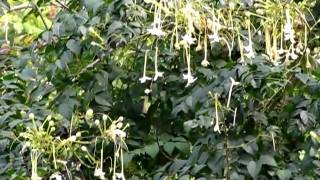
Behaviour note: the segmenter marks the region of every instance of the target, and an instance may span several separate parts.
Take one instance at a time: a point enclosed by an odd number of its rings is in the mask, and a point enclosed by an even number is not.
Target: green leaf
[[[172,155],[172,153],[175,147],[175,143],[171,142],[166,142],[163,147],[164,149],[168,154]]]
[[[255,180],[257,177],[257,176],[259,173],[261,169],[261,164],[254,161],[250,161],[247,166],[247,169],[251,177],[253,177]]]
[[[304,124],[307,124],[308,120],[308,112],[303,110],[301,111],[300,111],[299,115],[300,113],[300,117]]]
[[[277,164],[273,157],[269,155],[261,155],[259,160],[260,164],[264,165],[262,164],[264,164],[272,166],[277,166]]]
[[[68,49],[77,55],[79,55],[81,50],[81,47],[79,42],[73,39],[70,39],[67,43],[66,45]]]
[[[156,156],[159,152],[159,148],[157,143],[153,143],[155,144],[148,145],[144,147],[145,152],[153,158],[157,157]]]
[[[86,0],[84,1],[85,7],[89,10],[87,11],[92,11],[93,14],[97,14],[96,13],[100,6],[101,6],[105,3],[101,0]]]
[[[116,31],[117,30],[121,28],[122,28],[123,25],[122,22],[118,21],[115,21],[109,26],[107,35],[109,36],[110,35]]]
[[[278,176],[280,180],[289,180],[292,176],[292,172],[291,171],[286,169],[287,170],[278,170],[277,172],[277,176]]]
[[[36,73],[33,69],[29,68],[25,68],[27,69],[23,69],[21,73],[19,75],[20,78],[27,81],[35,81],[36,79]]]

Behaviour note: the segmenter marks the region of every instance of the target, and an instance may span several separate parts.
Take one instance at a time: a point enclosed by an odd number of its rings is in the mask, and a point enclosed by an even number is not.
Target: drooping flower
[[[144,64],[143,75],[140,79],[139,77],[139,81],[142,83],[146,83],[145,82],[152,79],[151,77],[146,76],[146,72],[147,58],[147,52],[149,51],[146,51],[145,55]]]
[[[219,124],[217,123],[215,123],[214,129],[214,133],[215,132],[221,133],[220,132]]]
[[[193,38],[192,35],[188,34],[186,34],[182,37],[182,41],[180,43],[185,46],[189,46],[193,44],[195,44],[196,40],[196,38]]]
[[[62,180],[62,177],[60,173],[61,172],[57,172],[55,173],[50,176],[50,180],[52,179],[57,180]]]
[[[295,40],[294,39],[294,31],[292,21],[292,17],[291,17],[289,9],[286,9],[286,24],[284,25],[284,29],[283,34],[284,32],[284,39],[286,40],[290,40],[293,44]]]
[[[198,79],[194,77],[193,77],[191,73],[186,73],[188,74],[183,74],[183,79],[187,80],[187,84],[186,87],[187,87],[193,83]]]
[[[189,16],[193,16],[191,15],[196,14],[196,9],[195,11],[192,5],[192,3],[188,2],[184,8],[182,8],[182,12],[186,15]]]
[[[255,57],[254,51],[252,45],[252,43],[250,43],[246,46],[244,46],[244,50],[246,51],[244,54],[246,57],[250,59]]]
[[[150,34],[155,36],[158,37],[162,37],[166,35],[166,34],[161,28],[153,26],[152,28],[147,29],[147,30]]]
[[[284,27],[284,39],[286,40],[290,40],[294,39],[294,31],[292,27],[292,23],[289,21],[287,21]]]
[[[142,83],[144,83],[149,80],[152,80],[152,78],[147,76],[142,76],[144,77],[139,78],[139,81]]]
[[[163,77],[163,74],[165,73],[157,71],[155,72],[154,81],[156,81],[159,77]]]
[[[115,178],[121,180],[125,180],[125,177],[123,173],[115,173]]]
[[[292,51],[290,54],[290,56],[292,60],[296,60],[298,57],[299,56]]]
[[[155,65],[154,69],[155,67],[155,72],[154,81],[156,81],[159,77],[163,77],[163,72],[159,72],[158,69],[158,47],[156,47],[155,58],[155,60],[154,67]]]
[[[114,132],[115,135],[121,138],[125,138],[126,137],[126,133],[123,131],[119,129],[115,129]]]
[[[96,168],[94,172],[94,176],[98,177],[102,180],[106,179],[105,178],[105,172],[103,172],[102,168]]]
[[[209,34],[208,37],[210,42],[212,43],[219,42],[220,41],[220,37],[219,37],[218,33],[212,33],[214,34]]]
[[[208,60],[207,59],[203,59],[201,62],[201,65],[204,67],[206,67],[210,64]]]

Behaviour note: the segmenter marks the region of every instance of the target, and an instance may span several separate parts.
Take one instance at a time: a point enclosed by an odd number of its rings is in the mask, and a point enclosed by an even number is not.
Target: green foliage
[[[227,41],[207,43],[207,30],[202,31],[199,22],[194,22],[192,36],[204,43],[205,53],[196,50],[197,44],[185,46],[181,44],[180,50],[175,48],[175,42],[179,44],[183,35],[188,33],[188,19],[180,8],[187,4],[184,0],[175,8],[166,7],[154,12],[154,7],[161,8],[158,1],[107,0],[55,1],[57,15],[51,22],[47,16],[50,1],[39,0],[30,8],[11,12],[6,5],[6,1],[1,1],[2,12],[13,22],[7,27],[7,33],[1,29],[1,53],[9,44],[10,52],[0,54],[0,179],[52,178],[56,175],[68,179],[120,178],[124,174],[127,179],[282,179],[316,179],[320,177],[320,128],[319,124],[320,106],[319,36],[320,29],[317,10],[320,6],[318,1],[257,1],[253,7],[249,1],[234,1],[237,8],[230,10],[229,1],[196,1],[192,6],[204,16],[212,13],[205,10],[206,6],[216,7],[225,19],[218,22],[225,25],[234,25],[234,30],[223,26],[219,35]],[[290,9],[295,22],[304,14],[303,19],[293,27],[296,33],[296,43],[287,42],[283,46],[291,51],[301,42],[303,47],[298,58],[283,57],[276,59],[279,54],[272,48],[279,45],[286,7]],[[162,25],[165,35],[155,36],[148,31],[159,11],[163,13]],[[255,57],[249,58],[244,50],[249,38],[253,38]],[[187,79],[187,86],[184,72],[192,70],[197,79]],[[247,29],[248,12],[254,13],[250,26],[252,30]],[[265,46],[268,32],[272,33],[269,47]],[[27,1],[8,2],[11,8]],[[234,42],[233,52],[226,46]],[[155,79],[148,79],[149,75],[159,76]],[[210,64],[204,65],[205,56]],[[258,15],[262,5],[263,14]],[[265,30],[259,35],[259,28]]]

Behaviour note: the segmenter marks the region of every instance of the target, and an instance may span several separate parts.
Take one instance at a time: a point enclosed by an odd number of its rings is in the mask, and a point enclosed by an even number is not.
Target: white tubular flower
[[[163,77],[163,74],[165,73],[157,71],[155,72],[154,81],[156,81],[159,77]]]
[[[204,67],[206,67],[210,64],[208,60],[207,59],[203,59],[201,62],[201,65]]]
[[[290,54],[290,56],[292,60],[296,60],[298,57],[299,56],[292,51]]]
[[[120,129],[123,127],[123,123],[121,121],[117,123],[116,126],[119,130]]]
[[[73,135],[71,136],[67,139],[71,142],[75,142],[77,137],[78,136]]]
[[[145,54],[144,66],[143,75],[140,79],[139,77],[139,81],[142,83],[146,83],[145,82],[152,79],[151,77],[146,76],[146,72],[147,58],[147,54],[148,50]]]
[[[122,173],[115,173],[115,177],[116,179],[125,180],[124,174]]]
[[[182,8],[182,12],[186,15],[190,15],[191,17],[192,14],[196,14],[196,12],[193,8],[192,3],[188,2],[184,8]]]
[[[219,37],[218,33],[213,33],[215,34],[209,34],[208,36],[210,43],[220,42],[218,41],[220,41],[220,37]]]
[[[286,9],[286,24],[284,26],[284,39],[286,40],[290,40],[293,44],[294,42],[294,31],[291,19],[292,19],[290,13],[289,9]]]
[[[281,48],[277,50],[278,54],[283,55],[285,52],[286,51],[282,48]]]
[[[142,84],[146,82],[147,81],[152,80],[152,78],[147,76],[142,76],[144,77],[139,78],[140,83],[142,83]]]
[[[126,137],[126,133],[123,131],[119,129],[115,129],[114,132],[115,135],[121,138],[125,138]]]
[[[294,38],[294,31],[292,27],[292,23],[290,21],[286,22],[286,23],[284,27],[284,39],[286,40],[290,40]]]
[[[163,77],[164,72],[163,74],[163,72],[159,72],[158,69],[158,47],[156,47],[155,57],[155,61],[154,65],[155,67],[155,72],[154,81],[156,81],[159,77]]]
[[[182,41],[180,42],[182,45],[189,46],[193,44],[195,44],[196,40],[196,38],[193,38],[190,34],[186,34],[182,37]]]
[[[254,51],[251,43],[249,43],[248,46],[244,46],[244,50],[246,51],[244,55],[248,58],[250,59],[255,57]]]
[[[231,76],[230,79],[231,83],[233,86],[240,85],[240,82],[235,81]]]
[[[219,124],[217,123],[215,123],[214,129],[214,133],[215,132],[221,133],[220,132]]]
[[[105,178],[105,172],[103,172],[102,168],[96,168],[94,172],[94,176],[98,177],[102,180],[106,179]]]
[[[158,27],[158,28],[154,26],[152,27],[154,28],[150,28],[146,30],[150,33],[150,34],[155,36],[158,37],[162,37],[166,35],[167,34],[163,31],[162,30],[162,29]]]
[[[34,174],[31,176],[31,180],[42,180],[42,177],[38,176],[38,174]]]
[[[186,87],[187,87],[193,83],[198,79],[194,77],[193,77],[191,73],[186,73],[188,74],[183,74],[183,79],[187,80],[187,84]]]
[[[123,116],[121,116],[116,120],[119,121],[123,121],[124,120]]]
[[[55,173],[50,176],[50,180],[54,179],[55,180],[62,180],[62,176],[61,176],[60,172],[57,172]]]

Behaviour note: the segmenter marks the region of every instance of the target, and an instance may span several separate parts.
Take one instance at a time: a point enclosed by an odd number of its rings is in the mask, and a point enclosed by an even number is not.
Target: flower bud
[[[50,115],[47,116],[47,120],[50,121],[51,121],[52,117],[51,113]]]
[[[54,121],[50,120],[52,121],[49,121],[49,126],[54,126]]]
[[[26,147],[30,147],[31,146],[31,142],[29,141],[27,141],[25,145]]]
[[[76,135],[76,137],[81,137],[81,132],[77,132]]]
[[[86,120],[92,119],[93,117],[93,110],[92,109],[88,109],[86,112],[85,117]]]
[[[123,116],[120,116],[118,119],[118,121],[123,121],[124,117],[123,119]]]
[[[22,110],[21,109],[20,114],[23,118],[24,117],[26,116],[26,112]]]
[[[34,120],[35,116],[33,113],[30,113],[28,117],[29,117],[30,120]]]
[[[100,125],[100,121],[98,119],[94,121],[95,125],[99,126]]]
[[[81,146],[81,150],[85,152],[89,151],[88,150],[86,146]]]
[[[106,121],[108,117],[106,114],[103,114],[102,118],[104,122],[105,121]]]
[[[76,136],[74,135],[71,136],[67,139],[72,142],[76,141]]]

